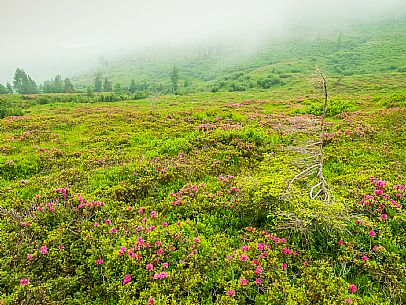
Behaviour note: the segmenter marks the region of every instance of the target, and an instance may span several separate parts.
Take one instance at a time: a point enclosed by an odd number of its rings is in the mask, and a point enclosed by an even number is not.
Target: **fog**
[[[229,38],[242,42],[247,38],[261,40],[265,33],[276,33],[282,35],[300,24],[311,24],[321,29],[333,24],[357,22],[368,22],[377,18],[396,17],[406,12],[406,0],[343,0],[339,1],[319,0],[252,0],[248,1],[232,0],[120,0],[113,1],[99,0],[0,0],[0,84],[11,80],[16,67],[22,67],[39,83],[59,73],[69,77],[96,65],[99,57],[115,58],[139,49],[156,45],[167,45],[173,47],[181,44],[198,43]]]

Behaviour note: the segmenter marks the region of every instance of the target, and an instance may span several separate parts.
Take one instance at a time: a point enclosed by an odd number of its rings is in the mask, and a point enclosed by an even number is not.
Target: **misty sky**
[[[219,39],[223,37],[240,38],[255,36],[265,32],[283,32],[293,25],[310,22],[318,24],[322,27],[330,22],[359,20],[363,22],[371,18],[379,17],[406,11],[406,0],[342,0],[338,1],[322,0],[251,0],[247,1],[235,0],[105,0],[0,0],[0,83],[11,80],[16,67],[22,67],[36,80],[41,82],[56,74],[71,75],[95,65],[99,56],[113,57],[142,47],[165,43],[172,45],[188,42],[198,43],[210,39]]]

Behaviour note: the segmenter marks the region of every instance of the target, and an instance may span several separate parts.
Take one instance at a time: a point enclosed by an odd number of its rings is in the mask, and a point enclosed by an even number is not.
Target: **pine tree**
[[[54,79],[53,85],[52,92],[57,93],[63,93],[64,91],[64,83],[63,83],[61,75],[56,75]]]
[[[103,91],[102,74],[100,73],[96,73],[94,81],[94,88],[95,92],[101,92]]]
[[[7,81],[6,88],[8,94],[12,94],[14,91],[10,83],[8,82]]]
[[[134,80],[134,78],[131,82],[129,89],[129,92],[132,94],[134,94],[137,88],[136,89],[136,85]]]
[[[118,95],[121,95],[123,93],[122,88],[120,83],[116,83],[115,82],[114,87],[113,91]]]
[[[71,93],[75,92],[74,86],[73,85],[69,78],[65,78],[64,83],[64,92],[67,93]]]
[[[170,76],[172,85],[172,90],[175,94],[177,92],[178,86],[178,78],[179,80],[178,70],[176,66],[177,65],[174,65]]]
[[[38,88],[35,82],[30,76],[25,73],[23,69],[21,69],[17,68],[14,77],[13,82],[15,91],[18,93],[23,94],[27,94],[36,93],[38,92]]]
[[[103,91],[106,92],[112,92],[113,88],[112,87],[112,83],[110,80],[109,82],[107,78],[105,78],[103,85]]]
[[[0,94],[6,94],[7,92],[7,91],[6,87],[1,84],[0,85]]]

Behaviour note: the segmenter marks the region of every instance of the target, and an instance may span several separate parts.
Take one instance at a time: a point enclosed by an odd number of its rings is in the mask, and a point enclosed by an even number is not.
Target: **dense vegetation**
[[[304,29],[288,39],[259,48],[243,58],[226,47],[183,51],[173,65],[173,54],[151,55],[104,64],[98,70],[71,80],[58,75],[39,86],[21,69],[17,69],[13,84],[0,87],[0,304],[366,304],[406,304],[406,151],[405,18],[351,31],[311,33]],[[328,202],[308,196],[319,179],[316,172],[298,175],[312,166],[319,146],[325,159],[323,171],[332,199]],[[320,134],[323,106],[320,89],[313,86],[311,74],[316,64],[326,72],[330,94],[324,132]]]
[[[167,96],[145,100],[102,103],[87,96],[54,96],[46,103],[37,102],[43,97],[22,100],[15,96],[2,96],[3,100],[23,105],[24,116],[7,116],[1,120],[0,199],[0,300],[6,304],[165,304],[169,303],[198,304],[400,304],[405,303],[405,176],[406,157],[404,148],[406,131],[405,93],[386,96],[335,97],[331,99],[326,133],[324,137],[325,175],[334,197],[332,204],[309,199],[308,190],[314,183],[314,176],[303,179],[294,184],[287,196],[283,196],[289,180],[302,169],[305,158],[302,148],[317,135],[321,103],[319,99],[299,97],[282,101],[267,98],[267,93],[209,93],[180,96]]]

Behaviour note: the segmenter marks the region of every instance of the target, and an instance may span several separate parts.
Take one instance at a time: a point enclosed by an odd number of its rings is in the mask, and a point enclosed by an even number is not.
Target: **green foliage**
[[[18,93],[23,94],[29,94],[36,93],[38,92],[38,88],[35,82],[30,76],[25,73],[23,69],[17,68],[15,73],[13,82],[14,86],[14,90]]]

